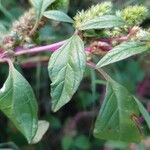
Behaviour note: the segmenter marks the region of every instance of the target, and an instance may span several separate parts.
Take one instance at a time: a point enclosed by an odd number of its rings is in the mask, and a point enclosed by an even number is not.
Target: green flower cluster
[[[119,12],[119,16],[129,25],[127,26],[133,26],[138,25],[146,18],[148,10],[146,7],[142,6],[130,6],[128,7],[123,10]]]
[[[94,18],[108,14],[110,14],[110,13],[112,9],[112,3],[110,2],[104,2],[99,4],[98,4],[94,6],[93,6],[87,10],[86,11],[82,10],[82,11],[77,13],[77,14],[74,18],[74,23],[75,21],[74,25],[76,28],[80,27],[80,26],[82,23]]]

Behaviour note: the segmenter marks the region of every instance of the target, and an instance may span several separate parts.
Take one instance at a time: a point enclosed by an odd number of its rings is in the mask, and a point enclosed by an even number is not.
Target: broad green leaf
[[[140,128],[134,118],[135,116],[138,117],[140,113],[137,105],[135,101],[133,96],[129,93],[127,89],[118,83],[111,79],[109,79],[107,85],[106,97],[103,103],[99,114],[96,121],[94,132],[95,137],[102,139],[109,140],[115,140],[127,142],[138,142],[142,139],[142,135],[143,135]]]
[[[98,17],[90,20],[86,22],[83,22],[79,28],[79,30],[84,30],[97,29],[101,29],[108,28],[117,27],[125,25],[124,21],[120,18],[116,16],[110,15],[106,15],[104,16]]]
[[[73,21],[68,15],[63,12],[55,10],[52,10],[44,12],[44,16],[50,19],[56,20],[57,21],[64,22],[73,23]]]
[[[135,100],[138,106],[140,111],[144,118],[150,130],[150,116],[146,109],[144,107],[142,103],[135,97]]]
[[[13,64],[10,63],[9,66],[9,74],[7,79],[3,86],[0,90],[0,109],[14,124],[22,133],[27,139],[29,143],[31,142],[33,137],[34,137],[37,130],[37,105],[35,97],[31,87],[24,77],[14,68]]]
[[[86,55],[84,49],[84,44],[83,42],[78,35],[73,35],[59,50],[53,53],[50,59],[48,69],[50,78],[52,82],[51,86],[52,106],[52,110],[55,112],[61,108],[64,105],[69,102],[73,95],[76,91],[82,79],[86,64]]]
[[[146,46],[144,42],[128,42],[121,44],[116,47],[110,51],[98,62],[97,67],[98,68],[103,67],[110,64],[114,63],[127,58],[137,54],[139,54],[148,50],[149,50],[148,46]]]
[[[31,0],[31,2],[34,7],[36,11],[37,20],[40,20],[43,15],[44,11],[54,2],[57,0]]]
[[[38,128],[36,134],[32,140],[32,142],[30,143],[34,144],[38,143],[42,138],[47,131],[49,127],[49,122],[48,122],[44,120],[40,120],[39,122],[38,120]]]

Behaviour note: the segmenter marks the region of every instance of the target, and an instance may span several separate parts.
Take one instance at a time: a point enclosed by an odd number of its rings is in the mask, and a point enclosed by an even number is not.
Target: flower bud
[[[126,8],[120,12],[120,16],[128,25],[129,26],[133,26],[138,25],[146,18],[148,10],[146,7],[142,6],[130,6]]]

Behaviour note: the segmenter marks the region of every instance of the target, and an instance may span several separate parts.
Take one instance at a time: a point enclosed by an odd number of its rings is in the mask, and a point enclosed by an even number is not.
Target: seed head
[[[77,13],[77,14],[74,18],[75,24],[74,22],[74,26],[77,28],[80,27],[80,26],[82,23],[94,18],[102,16],[110,13],[112,8],[112,3],[110,2],[105,2],[103,3],[98,4],[94,6],[93,6],[87,10],[85,11],[83,10]]]
[[[146,18],[148,10],[146,7],[142,6],[130,6],[126,8],[120,12],[120,16],[128,25],[129,26],[133,26],[138,25]]]

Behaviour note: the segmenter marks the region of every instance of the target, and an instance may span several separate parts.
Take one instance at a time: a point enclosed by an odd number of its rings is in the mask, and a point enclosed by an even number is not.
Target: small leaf
[[[50,78],[52,82],[51,86],[52,106],[52,110],[55,112],[61,108],[64,105],[69,102],[73,95],[76,91],[82,79],[86,64],[86,55],[84,49],[84,44],[83,42],[78,35],[73,35],[59,50],[53,53],[50,59],[48,69]]]
[[[127,42],[122,44],[121,44],[116,47],[110,51],[98,62],[97,67],[98,68],[103,67],[110,64],[114,63],[127,58],[137,54],[139,54],[148,50],[149,50],[148,46],[144,45],[146,44],[142,42]]]
[[[35,135],[37,128],[37,105],[35,97],[31,87],[24,77],[15,69],[12,63],[9,63],[9,74],[7,79],[3,86],[0,90],[0,109],[14,124],[22,133],[27,139],[29,143],[30,143],[32,139]]]
[[[43,120],[39,120],[41,121],[38,121],[38,128],[36,134],[32,140],[31,144],[35,144],[39,142],[47,131],[49,127],[49,122]]]
[[[34,7],[36,11],[37,20],[40,20],[43,15],[44,12],[49,6],[50,5],[55,1],[57,0],[31,0],[31,2]]]
[[[138,117],[140,112],[136,103],[133,96],[129,93],[127,89],[118,83],[111,79],[109,79],[107,85],[107,87],[106,96],[101,108],[100,112],[97,118],[94,131],[94,135],[98,138],[108,140],[115,140],[127,142],[138,142],[142,139],[142,135],[141,130],[134,118],[136,116]]]
[[[135,97],[135,100],[138,106],[140,111],[144,118],[150,130],[150,115],[149,114],[140,101]]]
[[[79,28],[79,30],[83,30],[98,29],[103,29],[108,28],[117,27],[125,25],[124,21],[120,18],[116,16],[110,15],[106,15],[104,16],[98,17],[90,20],[86,22],[83,22]]]
[[[73,21],[68,15],[63,12],[55,10],[52,10],[44,12],[44,16],[50,19],[56,20],[57,21],[64,22],[73,23]]]

